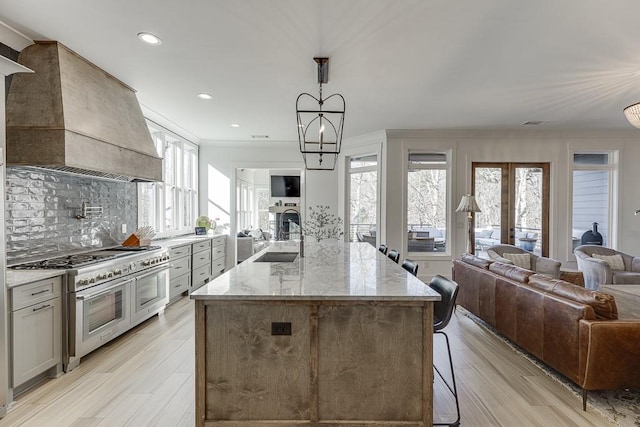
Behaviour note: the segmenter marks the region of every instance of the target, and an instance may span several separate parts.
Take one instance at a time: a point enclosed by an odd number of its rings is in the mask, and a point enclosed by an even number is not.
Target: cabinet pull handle
[[[49,292],[49,289],[43,289],[43,290],[33,293],[31,293],[31,296],[35,296],[41,294]]]
[[[47,308],[51,306],[50,304],[46,304],[42,306],[41,307],[32,309],[33,312],[39,311],[43,309]]]

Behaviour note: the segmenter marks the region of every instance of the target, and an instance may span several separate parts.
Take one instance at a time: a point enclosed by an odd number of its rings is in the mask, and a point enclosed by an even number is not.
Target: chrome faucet
[[[280,213],[280,227],[279,225],[280,233],[279,232],[281,238],[283,234],[284,214],[291,212],[297,214],[300,231],[299,254],[300,257],[304,257],[304,236],[302,226],[302,222],[301,215],[299,211],[294,209],[286,209]],[[289,233],[290,235],[290,230]]]

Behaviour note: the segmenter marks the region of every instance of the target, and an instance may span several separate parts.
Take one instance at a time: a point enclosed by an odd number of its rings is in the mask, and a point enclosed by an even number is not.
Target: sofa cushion
[[[614,270],[612,279],[614,284],[640,284],[640,272],[615,271]]]
[[[562,283],[558,283],[553,287],[552,294],[556,295],[581,303],[591,306],[594,310],[597,319],[606,320],[610,319],[614,320],[618,318],[617,308],[614,297],[608,294],[590,290],[562,281]]]
[[[492,261],[478,257],[474,255],[468,254],[464,254],[462,257],[462,261],[468,264],[470,264],[481,268],[488,269],[490,264],[492,263]]]
[[[506,264],[498,262],[495,262],[489,265],[489,270],[495,273],[513,280],[518,281],[523,283],[527,283],[529,276],[533,275],[535,272],[516,266],[517,265]]]
[[[624,271],[625,267],[623,258],[620,254],[612,255],[605,255],[594,253],[592,255],[593,258],[600,259],[607,263],[611,268],[611,270],[616,271]]]
[[[566,283],[559,279],[555,279],[548,275],[544,274],[535,274],[530,276],[528,282],[529,286],[534,287],[544,292],[551,292],[558,283]]]
[[[507,259],[517,266],[531,271],[531,258],[529,254],[511,253],[507,253],[503,253],[503,257]]]

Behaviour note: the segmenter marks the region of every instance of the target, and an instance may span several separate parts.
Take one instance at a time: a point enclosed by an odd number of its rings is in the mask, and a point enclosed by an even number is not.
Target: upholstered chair
[[[600,285],[609,284],[640,284],[640,257],[636,257],[618,251],[613,249],[597,245],[581,245],[576,248],[574,252],[577,260],[579,270],[582,271],[586,288],[594,290],[598,290]]]
[[[546,274],[556,278],[560,278],[560,272],[561,262],[550,258],[539,256],[512,245],[501,244],[492,246],[487,249],[487,254],[491,260],[509,264],[514,264],[527,269],[540,273]]]

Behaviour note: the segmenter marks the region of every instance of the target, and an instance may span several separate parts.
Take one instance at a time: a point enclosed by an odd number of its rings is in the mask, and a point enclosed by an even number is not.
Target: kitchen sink
[[[298,256],[298,252],[268,252],[256,259],[254,262],[293,262],[296,257]]]

